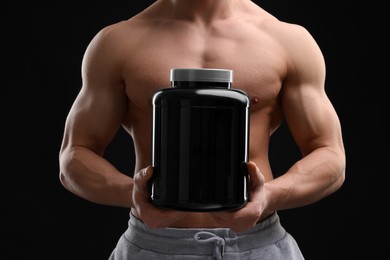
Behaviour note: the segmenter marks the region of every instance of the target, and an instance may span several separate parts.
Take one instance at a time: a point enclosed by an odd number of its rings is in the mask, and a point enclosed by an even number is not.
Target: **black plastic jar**
[[[233,71],[224,69],[207,69],[180,68],[171,70],[171,87],[159,90],[153,97],[152,165],[154,169],[154,173],[150,188],[151,201],[158,206],[187,211],[208,211],[231,210],[240,208],[246,204],[248,197],[247,190],[248,180],[247,171],[249,135],[249,99],[245,92],[232,88],[233,76]]]

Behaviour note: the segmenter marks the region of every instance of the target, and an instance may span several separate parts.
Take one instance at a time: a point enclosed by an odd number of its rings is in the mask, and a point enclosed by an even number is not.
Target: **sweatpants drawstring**
[[[214,242],[214,250],[213,254],[214,258],[219,260],[223,258],[224,252],[225,242],[225,238],[221,237],[218,236],[210,232],[202,231],[200,232],[199,232],[194,235],[194,239],[198,242],[204,244],[212,242]]]

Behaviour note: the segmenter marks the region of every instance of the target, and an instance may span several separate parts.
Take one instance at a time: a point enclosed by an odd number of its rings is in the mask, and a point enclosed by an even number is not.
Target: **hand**
[[[151,203],[148,188],[148,183],[151,178],[153,174],[153,168],[149,166],[139,171],[139,172],[134,175],[133,180],[133,198],[134,208],[137,212],[140,219],[148,226],[152,228],[161,228],[170,226],[173,223],[178,220],[185,219],[186,215],[190,213],[187,212],[179,211],[169,209],[165,209],[157,207]]]
[[[214,212],[212,213],[215,219],[224,226],[229,227],[236,232],[242,232],[256,225],[262,215],[264,208],[265,202],[264,181],[264,177],[255,163],[251,162],[247,164],[249,176],[249,200],[245,207],[235,211],[226,211]]]

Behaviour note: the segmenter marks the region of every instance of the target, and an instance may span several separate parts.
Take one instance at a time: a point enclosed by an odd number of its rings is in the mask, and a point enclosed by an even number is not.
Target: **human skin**
[[[325,91],[326,66],[324,58],[318,45],[308,31],[299,25],[282,22],[249,0],[190,0],[182,1],[158,0],[148,8],[131,18],[103,28],[92,40],[85,53],[82,64],[82,87],[67,116],[59,159],[60,165],[60,181],[69,191],[89,201],[105,205],[131,208],[131,212],[151,227],[229,227],[238,232],[246,230],[276,211],[305,206],[316,202],[338,190],[345,180],[345,157],[340,120]],[[151,162],[151,98],[156,91],[169,86],[169,73],[171,68],[219,68],[234,70],[234,87],[244,90],[251,98],[250,115],[250,140],[248,169],[250,178],[249,201],[246,206],[236,211],[208,212],[189,212],[172,210],[156,207],[150,202],[147,185],[153,173]],[[270,137],[277,129],[284,119],[302,155],[284,174],[274,178],[268,156]],[[119,171],[114,165],[104,158],[104,152],[121,126],[133,137],[136,158],[133,178]]]

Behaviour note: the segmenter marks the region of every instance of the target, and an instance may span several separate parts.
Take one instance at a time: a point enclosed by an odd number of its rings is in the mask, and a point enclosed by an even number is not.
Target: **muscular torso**
[[[169,87],[169,74],[171,68],[221,68],[232,69],[234,73],[233,87],[244,90],[249,96],[251,100],[250,117],[250,160],[257,164],[267,180],[272,179],[272,174],[268,159],[268,151],[269,137],[278,126],[282,119],[279,101],[279,95],[286,70],[286,65],[282,55],[283,51],[279,44],[263,30],[262,20],[250,19],[232,19],[214,22],[209,28],[186,21],[147,21],[135,19],[124,22],[120,25],[128,28],[123,40],[126,47],[124,59],[122,66],[122,75],[128,98],[127,112],[123,125],[132,136],[134,141],[136,156],[135,172],[150,164],[151,154],[151,97],[159,89]],[[176,223],[177,227],[200,226],[219,226],[211,221],[207,213],[192,213],[186,220]]]

